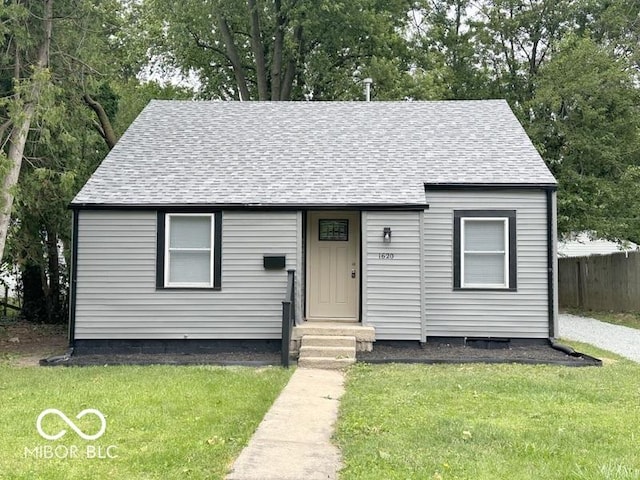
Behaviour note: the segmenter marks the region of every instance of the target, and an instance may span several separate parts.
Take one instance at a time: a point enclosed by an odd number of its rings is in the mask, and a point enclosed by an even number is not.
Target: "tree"
[[[13,70],[10,87],[5,77],[4,82],[8,89],[0,104],[1,108],[2,123],[0,140],[5,147],[2,152],[2,186],[0,192],[0,259],[3,255],[10,223],[15,191],[21,168],[25,146],[32,122],[36,116],[36,111],[44,89],[49,80],[49,54],[53,25],[53,0],[45,0],[41,2],[32,2],[3,4],[0,17],[9,27],[4,33],[2,47],[13,52],[12,64]],[[25,23],[32,14],[41,20],[41,24],[33,29],[27,28]]]
[[[532,116],[525,126],[559,182],[559,209],[558,226],[561,233],[589,230],[604,238],[640,240],[640,218],[630,207],[638,202],[621,202],[621,198],[638,197],[638,185],[634,184],[640,164],[639,136],[640,118],[639,105],[640,95],[628,66],[624,61],[614,58],[606,48],[597,45],[592,39],[571,35],[561,42],[557,52],[541,70],[534,97],[528,105]],[[626,192],[620,189],[621,181],[625,186]]]
[[[49,15],[43,15],[39,2],[16,2],[2,6],[5,50],[12,54],[1,58],[0,81],[3,98],[0,107],[5,126],[4,137],[8,139],[25,118],[24,112],[37,87],[38,99],[32,102],[33,112],[20,157],[20,167],[14,164],[18,181],[8,190],[14,198],[10,228],[4,258],[5,264],[18,267],[21,272],[24,303],[22,313],[28,320],[43,322],[60,322],[66,320],[66,310],[71,220],[67,205],[128,125],[150,99],[156,96],[186,96],[184,89],[164,88],[151,84],[142,86],[135,77],[140,67],[135,49],[124,48],[128,32],[125,27],[134,13],[117,0],[57,0]],[[33,68],[24,60],[33,58],[38,50],[43,17],[51,20],[46,69]]]
[[[574,0],[533,0],[525,2],[521,0],[495,0],[482,2],[480,6],[480,21],[475,23],[477,30],[482,54],[490,69],[500,96],[507,98],[513,104],[523,102],[531,98],[535,90],[535,79],[542,64],[550,58],[554,45],[566,34],[570,32],[574,24],[575,4]]]
[[[186,74],[194,73],[202,83],[200,95],[204,98],[247,100],[353,99],[361,97],[361,87],[355,80],[369,76],[369,66],[376,66],[381,74],[376,83],[382,92],[386,83],[395,87],[398,76],[404,71],[401,48],[405,43],[401,35],[405,20],[406,6],[401,0],[360,0],[356,1],[312,0],[216,0],[173,2],[146,0],[143,5],[141,30],[146,31],[150,38],[157,39],[148,52],[163,66],[171,65]],[[397,68],[391,70],[388,65],[395,62]]]
[[[494,96],[493,85],[489,77],[489,70],[480,52],[478,35],[480,23],[472,17],[473,8],[470,0],[423,0],[416,5],[410,14],[414,21],[411,26],[413,45],[416,63],[422,72],[427,72],[436,88],[431,88],[439,98],[452,99],[472,99],[489,98]]]
[[[583,0],[579,5],[577,16],[577,33],[590,36],[596,43],[605,47],[616,57],[624,60],[638,72],[640,72],[640,21],[640,2],[633,0],[602,1],[598,0]]]

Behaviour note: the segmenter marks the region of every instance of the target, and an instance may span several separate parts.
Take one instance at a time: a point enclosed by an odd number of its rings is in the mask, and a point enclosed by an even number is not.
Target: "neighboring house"
[[[615,242],[595,237],[588,232],[579,232],[581,233],[571,235],[564,239],[560,239],[558,243],[558,257],[580,257],[594,255],[607,255],[613,253],[637,251],[639,246],[631,241],[619,242]]]
[[[433,338],[498,337],[508,339],[546,339],[556,334],[556,182],[505,101],[411,102],[219,102],[151,101],[72,202],[74,217],[74,253],[71,311],[71,339],[77,351],[175,346],[186,349],[235,341],[273,342],[281,337],[281,312],[287,284],[287,270],[296,270],[297,324],[332,320],[374,327],[376,340],[408,340],[424,342]]]

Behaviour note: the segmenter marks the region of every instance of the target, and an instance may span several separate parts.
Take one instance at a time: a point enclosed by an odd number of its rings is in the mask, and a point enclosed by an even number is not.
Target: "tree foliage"
[[[613,239],[640,239],[639,201],[640,188],[636,182],[640,163],[639,110],[640,3],[630,0],[604,2],[593,0],[486,0],[471,3],[467,0],[424,0],[418,4],[420,21],[415,25],[414,45],[418,50],[415,59],[442,98],[460,99],[501,97],[506,98],[559,182],[559,230],[561,234],[587,230],[598,236]]]
[[[195,73],[202,85],[200,92],[202,98],[232,100],[300,100],[304,99],[327,100],[360,98],[361,87],[356,80],[375,74],[379,83],[393,89],[396,81],[406,70],[405,43],[401,35],[408,6],[400,0],[359,0],[355,1],[315,0],[192,0],[181,2],[166,2],[162,0],[148,0],[143,3],[141,18],[144,23],[140,28],[156,41],[149,45],[152,58],[164,65],[170,64],[186,74]]]
[[[559,229],[565,232],[590,230],[609,238],[640,239],[640,212],[629,211],[629,204],[618,202],[623,195],[621,181],[635,171],[640,163],[639,139],[640,115],[638,108],[640,97],[639,92],[627,70],[626,62],[612,57],[606,49],[587,37],[570,36],[561,42],[555,55],[542,69],[534,97],[530,104],[533,119],[529,124],[529,131],[560,184],[559,209]]]

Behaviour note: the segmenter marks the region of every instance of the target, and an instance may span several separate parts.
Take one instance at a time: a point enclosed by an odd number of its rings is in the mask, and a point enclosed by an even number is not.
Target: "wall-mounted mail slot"
[[[265,269],[271,270],[284,269],[286,265],[286,255],[264,255],[263,260],[263,264]]]

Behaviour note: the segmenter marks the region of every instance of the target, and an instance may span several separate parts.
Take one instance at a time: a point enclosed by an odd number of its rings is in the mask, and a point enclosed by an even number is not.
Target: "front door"
[[[309,212],[307,221],[307,320],[338,320],[357,321],[359,305],[359,278],[360,216],[358,212]]]

